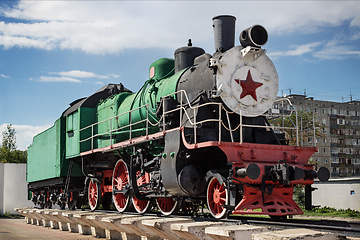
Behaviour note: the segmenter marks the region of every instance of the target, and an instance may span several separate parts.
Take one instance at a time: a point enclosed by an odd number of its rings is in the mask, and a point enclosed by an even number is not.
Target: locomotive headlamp
[[[257,179],[260,175],[260,169],[258,165],[253,163],[252,163],[245,168],[240,168],[236,170],[236,175],[244,178],[246,176],[253,180]]]
[[[248,28],[242,31],[239,38],[241,44],[244,48],[248,46],[259,47],[260,47],[266,44],[268,39],[268,35],[266,29],[260,25],[255,25],[253,26]]]

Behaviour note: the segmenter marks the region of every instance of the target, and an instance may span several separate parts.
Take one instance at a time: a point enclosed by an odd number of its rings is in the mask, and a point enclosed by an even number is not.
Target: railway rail
[[[134,213],[119,213],[115,211],[104,211],[98,210],[94,211],[84,210],[79,210],[73,211],[53,209],[19,208],[16,211],[25,217],[27,223],[83,234],[91,234],[100,238],[117,239],[140,239],[145,237],[150,240],[153,239],[239,239],[239,235],[243,239],[283,239],[281,238],[270,238],[276,236],[286,236],[286,239],[314,239],[320,236],[325,237],[322,239],[347,239],[348,236],[352,239],[360,239],[360,221],[348,221],[330,220],[322,219],[318,220],[302,219],[274,219],[259,217],[237,216],[232,215],[225,219],[215,219],[206,214],[193,217],[189,216],[177,215],[169,217],[165,217],[157,213],[147,213],[140,216]]]

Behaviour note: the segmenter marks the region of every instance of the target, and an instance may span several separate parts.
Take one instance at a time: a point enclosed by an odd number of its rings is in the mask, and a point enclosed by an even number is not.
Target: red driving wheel
[[[171,214],[176,212],[179,210],[181,203],[178,201],[173,197],[158,197],[160,198],[156,198],[156,203],[159,210],[163,215],[171,215]]]
[[[89,205],[91,210],[94,210],[98,208],[100,201],[101,191],[100,184],[93,180],[92,179],[89,183],[88,192],[88,199]]]
[[[134,197],[132,197],[133,204],[136,211],[141,214],[145,213],[149,208],[150,204],[150,200],[141,200],[137,199],[134,195]],[[140,186],[142,185],[150,182],[150,176],[146,171],[144,175],[140,175],[140,171],[138,171],[137,174],[137,185]]]
[[[126,185],[129,184],[129,180],[128,169],[126,164],[123,160],[119,160],[116,164],[114,168],[112,182],[112,189],[115,190],[123,190]],[[123,212],[129,210],[129,209],[131,205],[129,196],[124,195],[124,193],[114,193],[114,191],[112,196],[114,204],[116,208],[119,212]]]
[[[226,188],[224,184],[220,184],[218,180],[214,176],[210,181],[208,185],[207,192],[207,200],[208,208],[213,217],[217,218],[221,218],[225,215],[226,211],[225,205],[227,205],[228,201],[228,193]]]

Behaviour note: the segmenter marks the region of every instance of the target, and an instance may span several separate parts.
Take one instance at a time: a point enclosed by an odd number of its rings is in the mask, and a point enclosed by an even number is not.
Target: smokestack
[[[234,47],[235,39],[235,23],[236,19],[234,16],[226,15],[221,15],[213,18],[214,37],[215,45],[215,51],[225,52],[233,47]]]

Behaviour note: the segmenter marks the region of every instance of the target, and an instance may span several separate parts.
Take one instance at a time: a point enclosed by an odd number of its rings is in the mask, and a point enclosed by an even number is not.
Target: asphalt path
[[[90,239],[90,240],[99,238],[88,235],[81,235],[78,233],[73,233],[66,231],[62,231],[58,229],[52,229],[48,227],[33,225],[25,223],[25,218],[0,218],[0,240],[17,240],[24,239],[28,240],[49,239]]]

